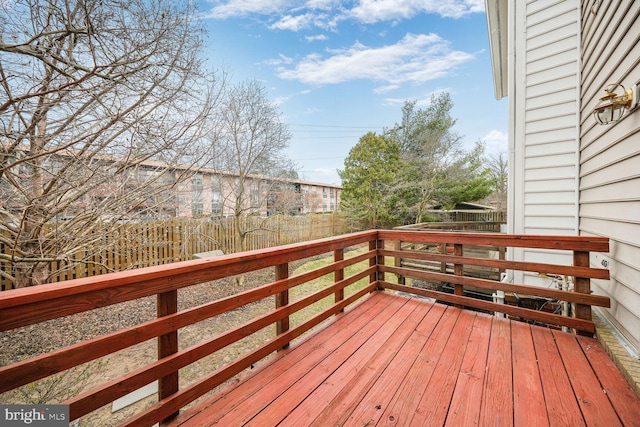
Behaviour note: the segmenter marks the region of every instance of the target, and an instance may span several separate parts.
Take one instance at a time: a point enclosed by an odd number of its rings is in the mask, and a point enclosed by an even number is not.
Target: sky
[[[507,101],[496,101],[494,94],[484,0],[359,0],[343,2],[328,0],[200,0],[199,4],[208,33],[206,52],[209,65],[230,72],[232,83],[253,78],[263,84],[271,101],[277,104],[292,135],[287,155],[296,163],[300,179],[323,183],[341,183],[337,170],[344,168],[344,160],[362,136],[369,132],[381,133],[401,121],[401,106],[408,100],[416,101],[419,109],[427,107],[432,95],[445,91],[450,94],[454,104],[452,115],[457,121],[454,130],[462,136],[466,147],[470,150],[479,139],[485,143],[487,154],[507,153]]]

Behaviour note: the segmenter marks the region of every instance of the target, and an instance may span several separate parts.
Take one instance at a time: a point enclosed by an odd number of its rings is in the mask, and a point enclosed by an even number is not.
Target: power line
[[[385,127],[383,126],[352,126],[330,125],[322,125],[306,124],[288,123],[289,126],[315,127],[328,128],[354,129],[382,129]]]

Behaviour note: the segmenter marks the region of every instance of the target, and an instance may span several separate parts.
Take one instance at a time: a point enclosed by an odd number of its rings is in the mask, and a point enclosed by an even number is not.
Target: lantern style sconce
[[[634,108],[638,105],[638,89],[637,84],[628,89],[618,83],[609,85],[605,90],[606,95],[602,97],[594,109],[593,114],[597,123],[603,125],[613,124],[620,120],[623,116],[626,110],[630,110]],[[623,91],[621,95],[615,92],[619,88]]]

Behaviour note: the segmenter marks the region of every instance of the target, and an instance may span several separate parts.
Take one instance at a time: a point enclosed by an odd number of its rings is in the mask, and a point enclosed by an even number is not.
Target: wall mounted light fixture
[[[606,95],[602,97],[594,109],[593,113],[595,119],[598,124],[605,125],[614,123],[620,120],[623,116],[626,110],[630,110],[634,108],[638,105],[638,85],[636,84],[629,89],[624,89],[626,88],[619,83],[609,85],[605,90]],[[622,91],[622,95],[618,95],[616,91],[619,87]]]

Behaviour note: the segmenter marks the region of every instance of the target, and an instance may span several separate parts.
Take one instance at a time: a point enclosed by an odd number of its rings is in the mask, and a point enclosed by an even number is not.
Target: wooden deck
[[[640,426],[640,402],[596,340],[465,310],[383,292],[375,292],[372,296],[308,338],[260,365],[239,382],[224,389],[196,407],[182,412],[171,424],[191,427],[217,424],[227,426],[251,425],[256,426],[404,425],[427,426],[456,425],[532,426],[543,425],[576,426]]]

